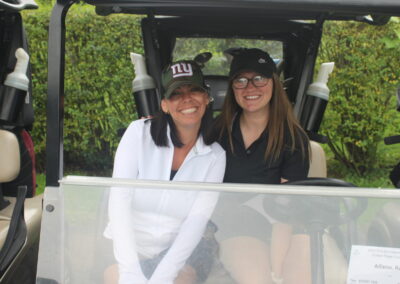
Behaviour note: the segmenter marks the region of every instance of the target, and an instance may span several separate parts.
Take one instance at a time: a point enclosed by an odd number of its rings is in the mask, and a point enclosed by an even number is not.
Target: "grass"
[[[394,187],[389,178],[389,173],[390,175],[391,168],[385,168],[375,169],[370,171],[362,176],[360,176],[352,172],[347,171],[343,169],[338,170],[335,166],[328,166],[328,176],[344,180],[348,182],[352,183],[358,187],[369,188],[394,188]]]
[[[66,176],[70,175],[83,176],[100,176],[102,177],[111,176],[111,173],[108,171],[99,171],[95,173],[81,170],[70,170],[64,175]],[[36,176],[36,182],[37,186],[36,191],[36,195],[43,194],[46,183],[46,175],[43,173],[37,173]]]
[[[37,186],[36,191],[36,195],[42,194],[44,191],[46,179],[45,174],[41,173],[40,173],[36,175],[36,180]]]

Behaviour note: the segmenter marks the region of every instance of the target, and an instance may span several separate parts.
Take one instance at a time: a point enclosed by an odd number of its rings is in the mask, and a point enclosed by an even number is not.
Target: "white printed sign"
[[[400,284],[400,248],[375,247],[371,246],[352,246],[348,273],[347,284]]]

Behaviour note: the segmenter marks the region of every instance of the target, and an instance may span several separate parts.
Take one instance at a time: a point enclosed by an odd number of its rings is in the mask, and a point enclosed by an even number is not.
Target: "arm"
[[[156,269],[153,275],[149,281],[150,284],[162,283],[171,284],[177,276],[180,270],[185,264],[186,261],[190,256],[202,237],[207,223],[214,209],[218,199],[219,194],[215,192],[200,192],[189,214],[183,223],[177,236],[169,250]],[[214,165],[210,169],[205,181],[208,182],[222,182],[225,169],[225,153],[223,152],[216,160]]]
[[[110,193],[109,204],[109,210],[110,226],[113,240],[114,252],[115,257],[119,265],[119,284],[143,284],[148,282],[142,271],[137,254],[134,230],[131,220],[131,208],[134,196],[134,190],[131,188],[112,188]],[[141,129],[137,129],[136,125],[131,125],[123,136],[119,145],[115,156],[113,178],[136,178],[138,173],[138,159],[133,150],[138,151],[138,133]]]
[[[129,217],[131,213],[131,204],[134,194],[132,188],[112,188],[111,190],[109,202],[109,215],[113,241],[114,255],[118,263],[119,271],[119,284],[144,284],[148,282],[142,271],[140,265],[136,250],[136,244],[133,226]]]
[[[284,149],[284,157],[282,166],[281,177],[284,181],[282,182],[290,181],[306,179],[308,174],[310,164],[309,151],[309,142],[307,137],[302,134],[301,137],[296,139],[296,148],[292,151],[288,149]],[[304,154],[301,149],[302,145],[304,148]]]

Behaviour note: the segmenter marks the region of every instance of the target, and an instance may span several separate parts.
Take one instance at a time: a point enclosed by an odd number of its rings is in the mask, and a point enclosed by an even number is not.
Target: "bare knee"
[[[117,284],[119,280],[119,276],[118,265],[116,264],[114,264],[106,268],[103,274],[103,276],[104,284]]]
[[[196,283],[197,279],[197,274],[195,270],[192,266],[189,265],[185,265],[180,271],[174,282],[174,284],[189,284]]]
[[[222,242],[221,241],[220,248],[221,261],[225,267],[238,284],[260,284],[271,283],[270,274],[269,249],[266,243],[253,237],[242,236],[229,239]]]

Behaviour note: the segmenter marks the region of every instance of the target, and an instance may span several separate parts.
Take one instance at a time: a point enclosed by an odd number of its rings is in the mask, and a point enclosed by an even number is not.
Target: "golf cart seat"
[[[36,188],[36,181],[35,158],[33,143],[30,134],[24,129],[19,127],[9,131],[0,129],[2,133],[8,133],[2,135],[4,140],[11,140],[14,142],[7,142],[14,145],[11,147],[15,150],[9,150],[10,145],[1,145],[0,153],[5,151],[4,156],[1,153],[2,160],[0,163],[0,168],[10,172],[8,179],[2,179],[3,173],[0,173],[0,183],[2,186],[2,193],[6,196],[10,196],[15,197],[17,194],[17,188],[20,186],[26,186],[27,188],[26,197],[31,197],[35,196]],[[10,138],[6,139],[7,135],[8,137],[14,136],[14,140]],[[12,173],[18,175],[13,177]],[[7,143],[5,141],[1,143]]]
[[[0,183],[9,182],[13,180],[18,176],[20,169],[20,156],[19,145],[18,140],[15,134],[9,131],[0,129],[0,156],[2,157],[0,160]]]
[[[311,154],[310,167],[308,175],[308,177],[321,177],[325,178],[327,177],[327,173],[326,156],[324,151],[320,144],[316,142],[311,140],[310,143]]]
[[[229,80],[227,76],[219,75],[206,75],[205,78],[205,82],[208,87],[209,85],[210,93],[211,97],[214,99],[212,107],[214,112],[215,111],[219,111],[222,109],[227,89],[228,89],[228,82]]]
[[[9,240],[9,232],[12,234],[11,230],[12,222],[12,217],[15,213],[13,212],[17,202],[15,199],[4,198],[3,193],[3,188],[4,184],[11,182],[17,178],[20,172],[20,150],[18,138],[13,132],[6,130],[0,129],[0,206],[0,256],[3,262],[4,256],[9,253],[7,251],[13,250],[15,247],[11,248]],[[3,264],[0,268],[0,272],[3,273],[5,268]],[[18,243],[17,252],[22,245],[23,242]]]
[[[28,269],[23,265],[28,265],[30,270],[36,268],[31,268],[32,264],[25,260],[24,257],[37,239],[40,231],[33,229],[39,226],[40,222],[41,208],[41,198],[37,197],[24,199],[27,197],[33,197],[35,193],[36,182],[35,177],[33,149],[33,144],[29,134],[25,129],[16,128],[11,130],[0,129],[0,233],[0,279],[11,277],[23,277],[12,273],[8,273],[10,265],[17,260],[20,264],[17,269]],[[30,253],[35,253],[31,249]]]

